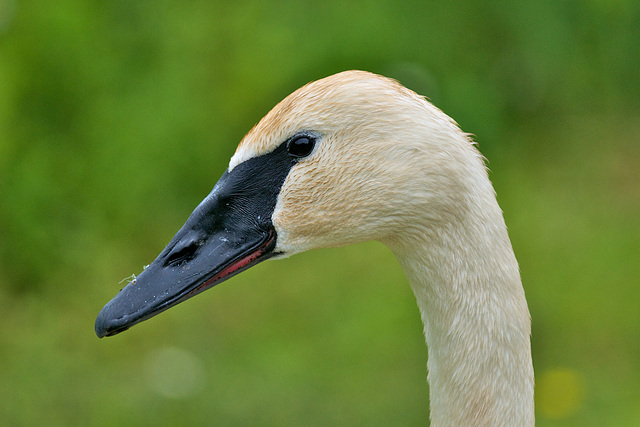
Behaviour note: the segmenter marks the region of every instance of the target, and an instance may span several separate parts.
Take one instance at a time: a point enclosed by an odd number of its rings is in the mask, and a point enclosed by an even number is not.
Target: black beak
[[[95,322],[95,331],[98,337],[115,335],[191,297],[276,254],[276,234],[271,219],[279,191],[290,168],[290,161],[281,148],[272,153],[246,161],[223,175],[207,198],[198,206],[168,245],[150,265],[102,308]]]

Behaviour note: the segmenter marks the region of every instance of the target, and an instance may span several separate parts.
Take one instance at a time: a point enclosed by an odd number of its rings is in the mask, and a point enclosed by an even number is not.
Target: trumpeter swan
[[[421,97],[391,79],[361,71],[347,71],[305,85],[280,102],[244,137],[220,180],[154,262],[108,303],[98,315],[95,327],[98,337],[117,334],[267,258],[288,256],[314,248],[344,245],[374,239],[383,242],[394,252],[406,274],[421,312],[428,351],[428,380],[430,385],[432,425],[480,426],[509,426],[534,425],[533,376],[530,343],[530,319],[518,267],[501,213],[481,155],[467,135],[448,116]]]

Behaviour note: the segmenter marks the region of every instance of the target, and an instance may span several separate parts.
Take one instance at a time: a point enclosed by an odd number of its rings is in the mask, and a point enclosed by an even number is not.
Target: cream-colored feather
[[[423,98],[390,79],[362,71],[348,71],[308,84],[287,97],[263,118],[243,139],[229,165],[230,169],[248,159],[271,151],[296,132],[313,131],[320,136],[314,152],[291,170],[281,190],[272,219],[277,232],[277,249],[287,256],[314,248],[344,245],[367,240],[380,240],[392,249],[405,271],[420,308],[429,355],[428,363],[432,426],[528,426],[534,424],[533,397],[533,373],[530,344],[530,319],[516,261],[502,216],[481,155],[469,137],[460,130],[455,122]]]

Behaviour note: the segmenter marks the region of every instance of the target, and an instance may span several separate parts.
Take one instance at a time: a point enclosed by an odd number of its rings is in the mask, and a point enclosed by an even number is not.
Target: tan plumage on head
[[[404,185],[430,199],[431,205],[449,203],[444,200],[458,197],[457,173],[448,173],[447,169],[459,167],[451,144],[455,144],[480,163],[481,157],[468,138],[451,119],[424,99],[393,80],[364,71],[347,71],[309,84],[297,90],[272,109],[243,139],[229,165],[230,169],[247,159],[267,153],[281,144],[283,140],[301,130],[312,130],[320,134],[322,140],[312,158],[294,168],[281,192],[276,223],[283,223],[282,232],[293,233],[292,227],[312,226],[300,231],[299,241],[308,239],[324,230],[335,230],[341,223],[344,227],[334,243],[327,234],[326,246],[351,243],[345,241],[345,231],[354,230],[354,241],[389,238],[381,234],[393,234],[392,218],[398,219],[398,206],[394,204],[394,195],[398,194],[398,180],[405,180]],[[439,188],[445,185],[449,188],[431,197],[424,192],[435,191],[422,184],[437,180]],[[376,222],[368,222],[365,229],[357,229],[358,214]],[[334,221],[331,214],[337,214],[342,221]],[[346,213],[343,201],[351,205]],[[286,216],[293,216],[296,220],[288,220]],[[287,215],[286,209],[296,210]],[[283,202],[294,197],[291,203]],[[425,200],[414,198],[424,204]]]

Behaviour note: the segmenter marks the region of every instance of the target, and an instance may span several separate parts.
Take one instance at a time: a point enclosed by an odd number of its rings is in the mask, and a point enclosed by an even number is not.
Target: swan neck
[[[449,225],[436,233],[425,229],[392,248],[403,267],[416,297],[421,314],[428,351],[428,378],[430,386],[431,420],[433,426],[454,425],[529,426],[534,425],[533,385],[533,372],[530,342],[530,318],[516,260],[496,201],[495,206],[483,212],[494,210],[494,219],[479,218],[475,221],[466,221],[464,226]]]

